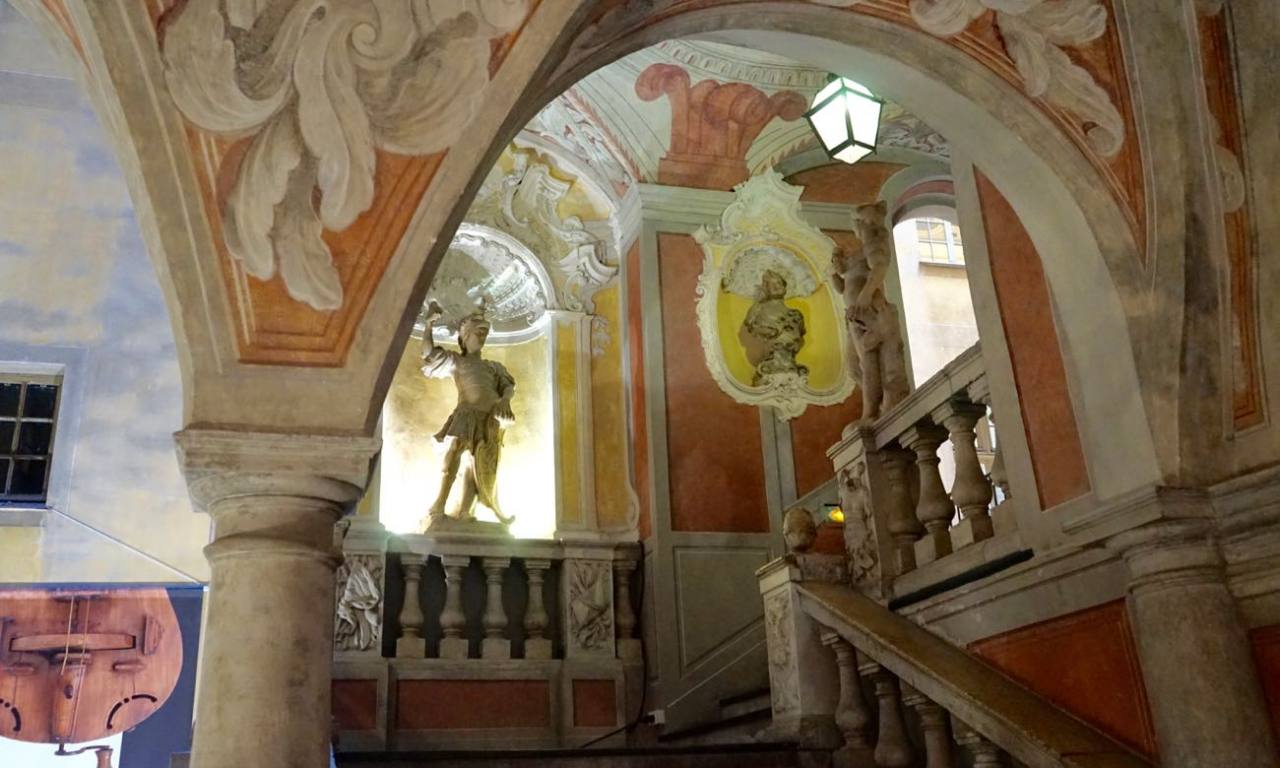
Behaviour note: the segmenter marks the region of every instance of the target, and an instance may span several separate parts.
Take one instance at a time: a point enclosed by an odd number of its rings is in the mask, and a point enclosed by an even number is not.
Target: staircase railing
[[[779,558],[757,572],[765,609],[773,713],[772,738],[793,740],[808,747],[835,749],[846,765],[885,768],[973,766],[977,768],[1008,765],[1008,757],[1029,768],[1072,767],[1137,768],[1151,763],[999,673],[975,657],[888,610],[874,600],[842,584],[819,580],[802,555]],[[957,762],[959,748],[969,752],[969,759]],[[909,724],[918,728],[918,739],[909,738]]]

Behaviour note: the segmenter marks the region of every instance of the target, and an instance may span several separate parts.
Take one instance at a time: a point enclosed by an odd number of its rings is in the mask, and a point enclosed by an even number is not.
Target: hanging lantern
[[[859,83],[842,77],[834,77],[815,97],[811,108],[805,115],[828,155],[834,159],[850,164],[875,151],[880,116],[884,102]]]

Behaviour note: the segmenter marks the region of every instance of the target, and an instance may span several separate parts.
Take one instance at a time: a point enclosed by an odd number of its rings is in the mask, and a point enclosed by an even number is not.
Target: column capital
[[[369,479],[371,462],[380,448],[380,440],[368,437],[274,433],[189,428],[174,434],[180,464],[197,510],[215,513],[214,507],[223,501],[250,496],[297,496],[342,505],[351,503],[358,499]]]
[[[1213,521],[1202,518],[1189,518],[1158,521],[1120,533],[1107,540],[1106,545],[1109,549],[1120,552],[1129,571],[1129,592],[1182,585],[1224,583],[1223,560],[1216,541]]]
[[[937,447],[949,437],[946,429],[931,423],[917,423],[906,428],[901,432],[900,440],[907,449],[919,455],[931,451],[936,451]]]

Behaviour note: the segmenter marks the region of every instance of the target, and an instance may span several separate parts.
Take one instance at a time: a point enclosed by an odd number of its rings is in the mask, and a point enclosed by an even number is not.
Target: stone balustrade
[[[897,615],[859,591],[813,572],[801,557],[791,555],[769,563],[757,572],[765,613],[773,718],[766,739],[791,742],[811,750],[833,750],[834,765],[942,768],[963,765],[986,768],[1017,765],[1057,766],[1100,765],[1135,768],[1149,764],[1121,745],[1021,687],[958,647]]]
[[[638,545],[596,540],[522,540],[485,537],[406,535],[375,537],[354,534],[363,523],[355,523],[343,546],[349,566],[339,572],[335,650],[335,712],[345,744],[354,749],[421,749],[573,746],[617,729],[635,712],[628,698],[642,686],[642,651],[633,592],[640,551]],[[455,717],[443,702],[452,696],[486,703]],[[357,633],[344,628],[353,622],[372,625]],[[366,587],[377,581],[376,593]]]
[[[856,422],[846,427],[841,441],[829,451],[839,481],[852,579],[870,595],[887,598],[894,579],[993,536],[997,527],[1012,531],[1016,526],[1012,515],[998,512],[1010,499],[998,443],[993,446],[988,412],[990,397],[979,345],[972,346],[874,423]],[[948,444],[955,468],[950,490],[944,485],[939,449]],[[993,524],[992,509],[998,494],[1002,505],[994,505],[1000,525]],[[984,470],[984,452],[991,471]]]

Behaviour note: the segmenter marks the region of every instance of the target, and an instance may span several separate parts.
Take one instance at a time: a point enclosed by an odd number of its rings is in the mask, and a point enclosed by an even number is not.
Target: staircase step
[[[768,687],[723,699],[720,703],[721,715],[721,720],[730,720],[744,716],[757,714],[771,710],[771,695]]]
[[[792,745],[762,744],[671,748],[513,751],[339,753],[336,761],[339,768],[535,768],[666,768],[798,768],[803,765],[803,754]]]

